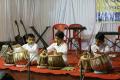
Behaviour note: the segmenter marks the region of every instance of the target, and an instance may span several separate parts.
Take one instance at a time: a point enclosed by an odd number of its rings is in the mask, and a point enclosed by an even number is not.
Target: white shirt
[[[104,44],[103,44],[99,46],[98,46],[95,44],[91,46],[91,50],[95,56],[97,53],[96,54],[97,50],[101,52],[107,53],[110,52],[110,47],[108,45]]]
[[[64,54],[62,56],[65,63],[67,62],[67,54],[68,48],[66,43],[63,43],[59,45],[56,44],[58,43],[54,43],[50,45],[47,49],[48,52],[54,51],[54,49],[58,52],[62,52]]]
[[[38,45],[35,43],[31,45],[29,44],[24,44],[22,47],[27,50],[28,50],[28,52],[30,55],[30,60],[32,60],[33,61],[38,59],[38,55],[37,57],[38,51]]]

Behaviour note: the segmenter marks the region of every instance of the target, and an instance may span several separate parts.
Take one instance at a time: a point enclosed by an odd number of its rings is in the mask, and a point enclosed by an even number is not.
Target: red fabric
[[[96,74],[92,72],[83,74],[86,76],[84,77],[89,77],[93,78],[91,77],[95,78],[106,79],[111,80],[109,79],[116,80],[116,79],[120,80],[120,76],[118,72],[120,71],[120,58],[118,57],[114,59],[113,60],[112,65],[113,63],[113,69],[114,71],[108,74]],[[80,72],[79,68],[75,67],[75,69],[71,71],[60,70],[56,70],[42,69],[38,68],[35,66],[31,66],[30,69],[32,72],[41,73],[48,73],[57,75],[61,74],[65,74],[63,75],[68,74],[72,76],[78,76],[79,77],[80,76]],[[19,71],[25,71],[28,69],[26,68],[19,68],[15,66],[9,66],[11,67],[4,66],[4,62],[2,58],[0,60],[0,69],[7,69]],[[77,61],[78,63],[78,57],[77,59],[74,53],[69,53],[68,60],[70,61],[68,63],[72,65],[76,65]]]

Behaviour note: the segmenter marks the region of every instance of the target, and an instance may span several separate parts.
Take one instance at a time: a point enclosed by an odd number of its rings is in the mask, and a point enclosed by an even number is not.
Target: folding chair
[[[68,35],[68,25],[66,24],[64,24],[60,23],[62,24],[57,24],[53,25],[53,38],[54,40],[55,30],[63,31],[65,35],[65,39],[64,39],[67,43]]]
[[[81,51],[81,34],[80,34],[82,30],[87,29],[85,27],[81,27],[83,26],[79,24],[70,24],[69,27],[69,41],[68,42],[70,46],[70,48],[71,50],[73,46],[77,48]],[[74,43],[73,41],[74,39]],[[72,35],[71,36],[71,34],[72,34]]]

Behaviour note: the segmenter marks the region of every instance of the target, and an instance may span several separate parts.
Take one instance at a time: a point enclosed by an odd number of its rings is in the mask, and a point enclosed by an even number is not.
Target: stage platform
[[[38,68],[35,66],[30,66],[30,80],[80,80],[80,69],[77,67],[76,66],[78,62],[79,58],[77,56],[74,51],[69,51],[68,62],[73,68],[74,66],[73,70],[68,71],[66,70],[54,70],[44,69]],[[112,59],[113,71],[109,71],[111,72],[108,74],[96,74],[92,72],[86,73],[84,73],[85,78],[83,79],[86,80],[120,80],[120,56],[116,56],[118,57]],[[22,69],[24,68],[19,68],[15,66],[5,66],[4,63],[3,59],[1,57],[0,62],[0,69],[1,71],[5,71],[14,77],[15,80],[28,80],[28,69],[26,68]],[[120,53],[116,53],[119,55]]]

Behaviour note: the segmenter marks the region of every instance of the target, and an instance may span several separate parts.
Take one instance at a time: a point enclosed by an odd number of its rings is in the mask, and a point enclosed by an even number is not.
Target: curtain
[[[86,27],[87,29],[82,32],[82,39],[86,39],[89,41],[88,44],[83,44],[83,48],[85,48],[89,43],[93,43],[94,36],[97,32],[101,30],[108,31],[116,31],[117,27],[120,24],[118,23],[113,23],[115,24],[109,23],[96,23],[96,12],[95,5],[96,7],[95,0],[0,0],[0,37],[0,41],[6,41],[11,40],[13,41],[15,36],[18,35],[17,27],[16,26],[14,22],[16,19],[18,22],[19,27],[20,29],[20,33],[22,37],[25,33],[23,28],[20,22],[20,20],[22,20],[28,33],[33,33],[33,32],[30,28],[30,26],[34,26],[39,33],[40,34],[42,34],[46,27],[47,26],[51,26],[43,36],[43,38],[49,45],[52,38],[52,26],[57,23],[64,23],[69,25],[75,23],[80,24]],[[39,46],[42,46],[41,42],[38,42]]]

